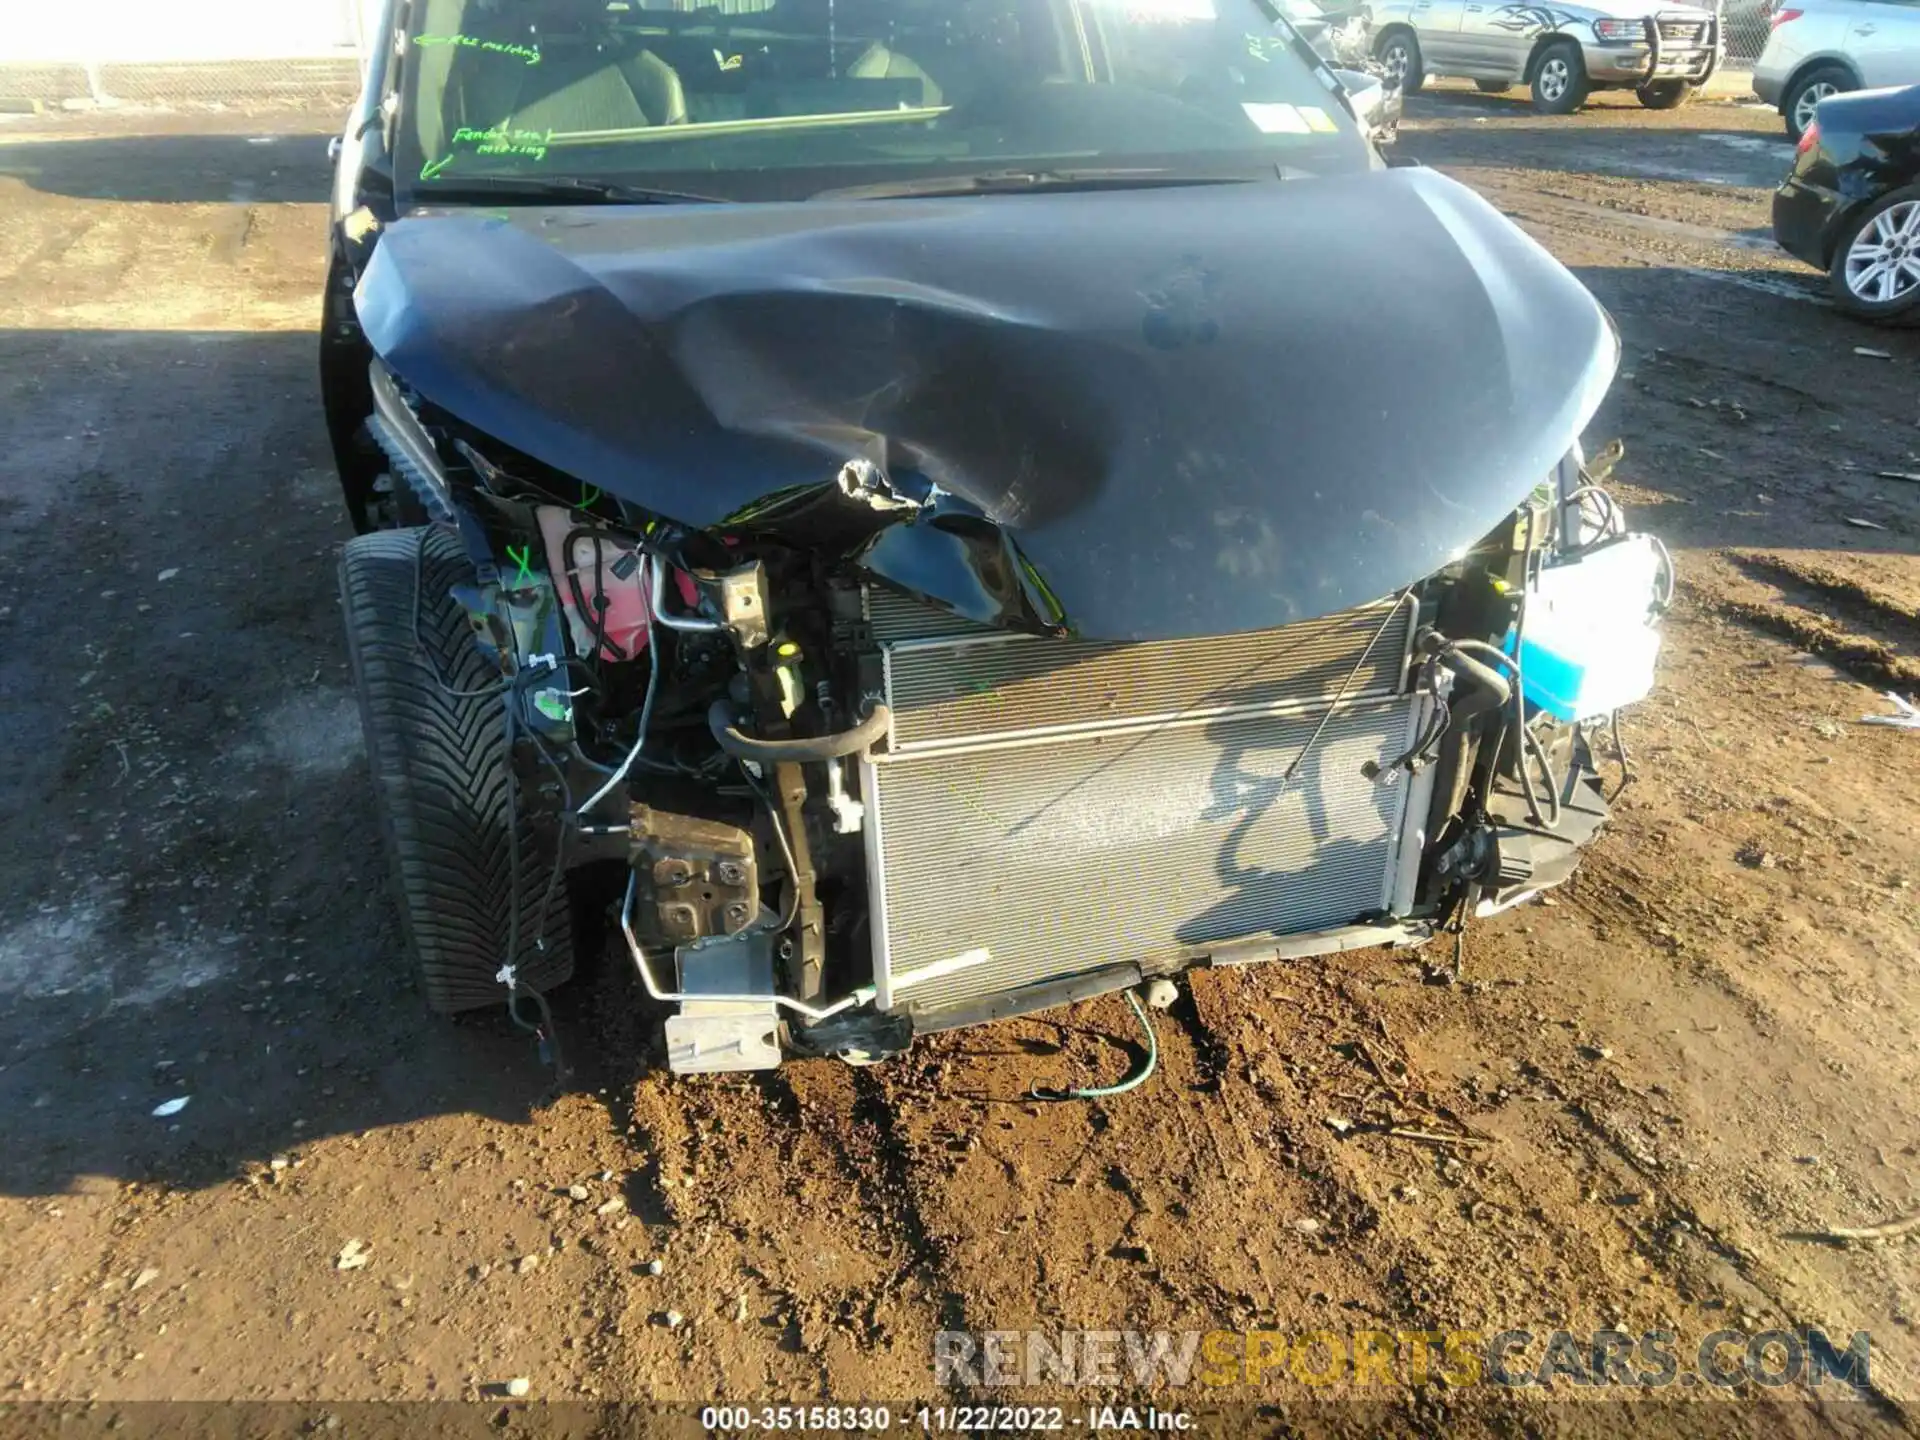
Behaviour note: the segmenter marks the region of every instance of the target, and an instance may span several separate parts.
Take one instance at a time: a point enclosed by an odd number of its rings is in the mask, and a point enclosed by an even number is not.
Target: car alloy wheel
[[[1542,97],[1550,102],[1557,102],[1564,98],[1571,82],[1571,69],[1569,63],[1562,57],[1555,55],[1547,58],[1542,64],[1539,72],[1538,83]]]
[[[1793,122],[1796,134],[1801,134],[1813,123],[1818,105],[1821,101],[1839,93],[1839,87],[1828,81],[1819,81],[1804,87],[1794,105]]]
[[[1395,39],[1382,49],[1380,58],[1384,71],[1385,89],[1402,89],[1410,64],[1410,56],[1406,42]]]
[[[1920,289],[1920,201],[1908,200],[1887,207],[1866,224],[1855,237],[1846,254],[1843,275],[1847,290],[1860,300],[1873,305],[1887,305],[1907,299]]]

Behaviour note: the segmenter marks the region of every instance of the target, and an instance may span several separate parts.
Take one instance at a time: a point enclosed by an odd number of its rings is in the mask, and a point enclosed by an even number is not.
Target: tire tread
[[[457,538],[441,527],[373,532],[348,541],[340,564],[340,589],[375,794],[404,929],[425,1001],[434,1012],[450,1013],[504,1003],[505,989],[493,978],[505,958],[510,912],[516,893],[521,907],[517,970],[526,983],[544,992],[570,978],[574,961],[566,886],[556,884],[541,950],[534,943],[541,929],[537,915],[553,866],[553,843],[523,802],[519,808],[519,868],[514,874],[507,822],[507,787],[511,782],[502,708],[498,695],[450,695],[482,687],[498,677],[474,647],[465,613],[448,592],[473,576]],[[420,586],[417,641],[413,623],[416,578]]]

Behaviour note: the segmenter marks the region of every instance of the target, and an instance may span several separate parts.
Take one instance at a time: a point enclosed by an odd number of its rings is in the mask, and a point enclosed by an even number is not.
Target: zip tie
[[[1146,1037],[1147,1057],[1143,1066],[1136,1072],[1110,1086],[1075,1087],[1057,1091],[1036,1086],[1030,1087],[1030,1097],[1039,1100],[1073,1100],[1105,1098],[1129,1092],[1142,1084],[1155,1072],[1158,1056],[1157,1040],[1150,1020],[1133,990],[1125,991],[1125,998],[1138,1019]]]

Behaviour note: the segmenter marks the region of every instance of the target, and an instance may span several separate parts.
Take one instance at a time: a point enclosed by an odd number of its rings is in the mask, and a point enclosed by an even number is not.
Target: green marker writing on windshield
[[[466,34],[422,34],[414,37],[413,44],[422,48],[441,46],[467,47],[489,53],[518,59],[528,66],[536,66],[542,62],[540,46],[490,40]]]
[[[424,181],[433,179],[445,169],[451,162],[452,156],[444,156],[437,159],[427,161],[422,167],[419,178]]]

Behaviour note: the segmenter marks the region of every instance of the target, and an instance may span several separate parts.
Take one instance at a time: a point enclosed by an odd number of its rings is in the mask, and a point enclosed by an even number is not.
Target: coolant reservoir
[[[1630,535],[1540,570],[1526,595],[1521,653],[1525,699],[1565,722],[1604,714],[1644,697],[1651,691],[1659,643],[1658,619],[1670,591],[1669,563],[1662,548],[1647,535]],[[1509,635],[1506,648],[1513,653],[1513,635]]]

